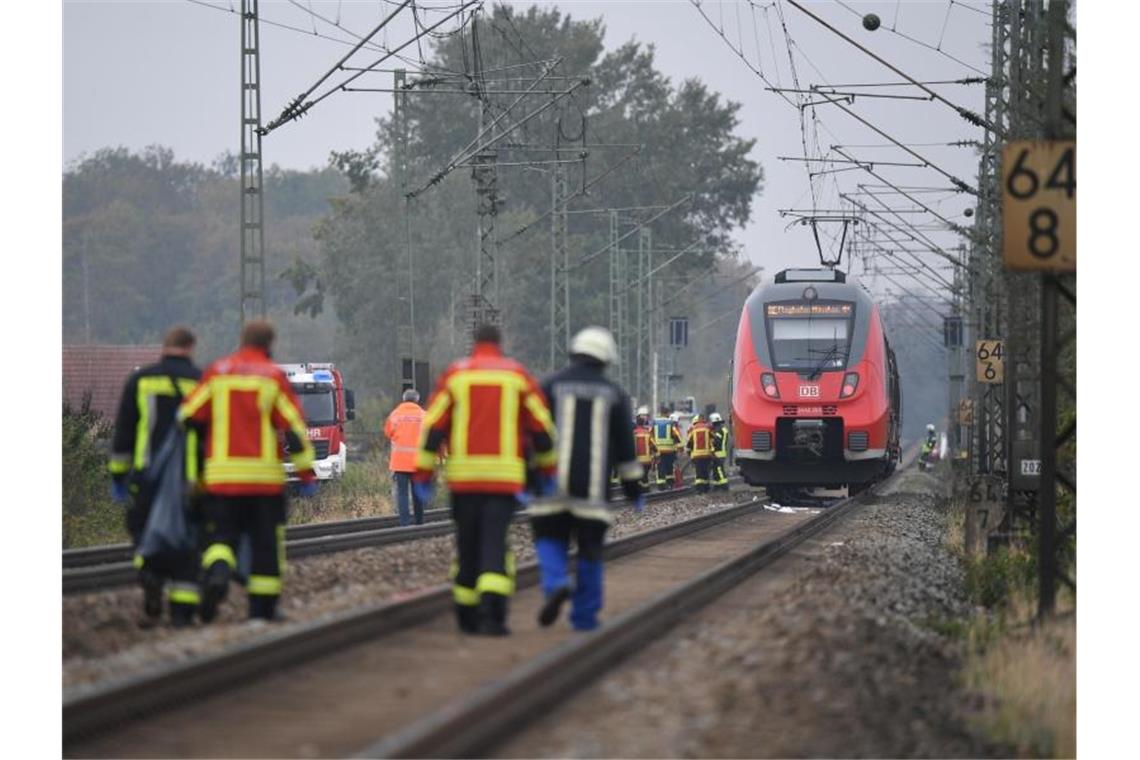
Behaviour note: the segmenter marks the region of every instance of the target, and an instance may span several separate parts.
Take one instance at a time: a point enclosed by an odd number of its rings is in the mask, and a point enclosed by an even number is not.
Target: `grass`
[[[965,550],[965,501],[954,501],[946,545],[958,556],[964,570],[965,588],[977,612],[969,619],[932,621],[929,627],[963,642],[965,655],[962,676],[964,688],[983,697],[983,706],[976,719],[978,727],[993,741],[1019,757],[1076,757],[1076,642],[1075,597],[1066,590],[1058,595],[1056,618],[1039,623],[1036,619],[1037,567],[1032,542],[999,547],[990,552]]]
[[[392,497],[392,481],[387,465],[387,455],[371,451],[364,459],[351,461],[341,479],[320,484],[317,496],[310,498],[294,498],[290,500],[290,524],[390,515],[395,513]]]

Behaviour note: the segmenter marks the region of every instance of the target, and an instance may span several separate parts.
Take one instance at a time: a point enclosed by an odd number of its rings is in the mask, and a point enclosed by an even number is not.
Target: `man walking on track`
[[[507,635],[508,600],[514,589],[514,560],[507,547],[507,530],[514,511],[525,498],[526,450],[531,450],[545,490],[552,490],[555,458],[554,427],[546,402],[538,385],[522,365],[500,353],[501,335],[497,326],[482,324],[475,330],[472,354],[451,364],[437,382],[423,422],[414,486],[425,504],[432,499],[431,479],[441,447],[447,445],[445,471],[457,533],[458,562],[453,581],[453,599],[461,632],[485,635]]]
[[[117,502],[133,501],[125,520],[133,543],[137,550],[151,511],[155,488],[150,472],[153,459],[172,429],[179,403],[197,384],[202,372],[191,362],[196,339],[187,327],[172,327],[165,336],[160,361],[131,373],[124,387],[116,419],[109,468],[112,479],[112,497]],[[163,586],[169,581],[167,592],[172,625],[179,627],[191,624],[200,600],[197,579],[197,559],[193,552],[178,552],[149,557],[136,553],[134,560],[144,592],[144,616],[139,625],[152,626],[161,619]],[[189,483],[198,481],[200,450],[197,432],[189,431],[185,447],[184,476]]]
[[[384,432],[391,445],[389,468],[392,474],[394,499],[398,512],[400,525],[405,526],[410,523],[409,508],[409,498],[413,505],[416,525],[422,524],[424,506],[412,487],[412,480],[416,467],[416,454],[420,437],[424,411],[419,405],[420,393],[414,389],[404,390],[402,403],[391,412],[384,425]]]
[[[205,505],[206,547],[202,556],[204,580],[200,613],[203,622],[211,622],[228,591],[229,582],[237,567],[237,549],[241,538],[247,537],[251,551],[250,573],[247,582],[250,618],[275,619],[284,573],[286,504],[284,490],[286,477],[279,453],[278,433],[282,433],[304,495],[315,495],[316,487],[312,468],[315,456],[298,400],[283,371],[270,358],[275,332],[267,320],[247,321],[241,332],[241,346],[236,352],[213,363],[204,374],[201,382],[179,407],[178,420],[206,427],[206,456],[203,480],[207,496]]]
[[[557,498],[536,501],[530,508],[545,603],[539,614],[539,625],[553,625],[565,600],[572,598],[571,624],[575,630],[587,631],[598,627],[597,615],[603,605],[603,575],[602,554],[604,535],[612,520],[609,508],[608,472],[617,470],[624,491],[639,513],[644,507],[643,483],[644,467],[635,452],[628,397],[619,386],[604,376],[605,369],[617,360],[617,347],[611,333],[602,327],[587,327],[574,336],[569,349],[571,365],[544,381],[542,389],[551,401],[558,427]],[[568,570],[568,555],[571,538],[577,545],[576,581],[572,587]],[[647,408],[638,419],[649,417]]]

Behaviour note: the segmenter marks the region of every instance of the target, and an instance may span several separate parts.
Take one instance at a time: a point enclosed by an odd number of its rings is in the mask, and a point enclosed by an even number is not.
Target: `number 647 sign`
[[[1076,270],[1076,141],[1025,141],[1008,142],[1003,148],[1002,173],[1003,257],[1005,268],[1012,270],[1043,270],[1071,272]]]

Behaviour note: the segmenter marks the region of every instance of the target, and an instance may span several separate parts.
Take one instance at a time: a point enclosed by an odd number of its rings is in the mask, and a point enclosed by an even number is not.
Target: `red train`
[[[756,288],[745,303],[737,332],[732,379],[732,419],[735,461],[747,483],[777,492],[795,487],[839,487],[845,484],[854,493],[892,472],[900,457],[901,395],[896,361],[876,305],[862,286],[848,282],[844,272],[833,269],[788,269],[776,275],[774,282]]]

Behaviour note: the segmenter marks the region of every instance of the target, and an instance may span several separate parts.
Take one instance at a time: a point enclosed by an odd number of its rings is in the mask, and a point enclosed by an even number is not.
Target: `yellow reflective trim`
[[[449,580],[453,580],[457,577],[458,573],[458,561],[453,559],[449,565],[448,576]]]
[[[470,384],[465,371],[456,374],[449,379],[448,385],[450,394],[453,399],[452,410],[453,416],[448,443],[449,457],[465,457],[467,453],[468,439],[468,429],[470,422]]]
[[[310,469],[315,461],[315,449],[308,437],[307,428],[299,411],[287,396],[282,393],[276,397],[275,408],[285,419],[293,433],[299,438],[302,444],[302,450],[291,455],[291,461],[298,470]]]
[[[505,596],[511,595],[513,588],[513,584],[510,578],[503,574],[498,573],[484,572],[478,577],[476,585],[476,590],[479,594],[486,593],[493,593]]]
[[[177,412],[176,417],[179,422],[183,422],[199,410],[212,396],[212,392],[211,381],[197,384],[187,397],[184,400]]]
[[[280,576],[284,576],[286,568],[286,527],[284,523],[280,523],[275,528],[275,533],[278,562],[279,569],[278,570]]]
[[[478,480],[525,483],[525,463],[514,454],[508,457],[489,455],[470,456],[464,457],[452,456],[447,459],[445,466],[445,473],[448,481],[455,482]]]
[[[224,561],[231,569],[236,569],[237,565],[236,557],[233,550],[228,544],[220,543],[214,543],[207,547],[202,556],[202,568],[208,568],[218,561]]]
[[[272,410],[277,405],[273,394],[278,393],[280,389],[276,385],[272,388],[266,385],[258,389],[258,404],[260,413],[261,435],[260,448],[262,460],[279,462],[277,439],[276,432],[272,423]]]
[[[526,379],[513,370],[475,369],[465,369],[454,374],[448,381],[448,389],[454,401],[453,410],[455,417],[451,430],[450,450],[453,454],[462,456],[467,453],[467,433],[470,420],[470,389],[472,385],[487,386],[498,386],[501,390],[500,419],[500,445],[505,440],[514,441],[512,452],[517,450],[517,426],[518,396]],[[515,419],[516,423],[512,431],[507,433],[505,420]],[[513,417],[505,416],[508,409],[512,410]],[[500,449],[506,454],[507,449]]]
[[[463,606],[476,606],[479,602],[479,592],[474,589],[457,585],[453,585],[452,590],[454,603]]]
[[[248,594],[262,596],[280,596],[283,584],[280,577],[250,574],[247,586]]]
[[[196,585],[187,584],[184,586],[173,584],[167,589],[167,597],[170,602],[182,604],[198,604],[200,601],[200,594]]]
[[[197,481],[199,476],[198,431],[191,429],[187,431],[186,442],[185,469],[187,481],[192,483]]]
[[[519,422],[519,409],[520,393],[522,386],[521,382],[516,386],[503,386],[501,391],[500,412],[500,431],[499,452],[503,455],[515,455],[518,450]]]
[[[230,433],[229,425],[230,421],[230,398],[228,389],[221,386],[215,396],[211,409],[211,460],[225,460],[228,456],[228,452]],[[206,473],[208,479],[214,461],[208,461]],[[210,382],[216,383],[217,378],[213,378]]]
[[[549,435],[553,438],[556,432],[556,428],[552,419],[548,408],[538,395],[530,392],[526,397],[525,404],[526,408],[536,419],[542,426]]]
[[[140,569],[144,568],[145,560],[143,556],[139,554],[135,554],[132,558],[132,564],[135,569]]]
[[[111,457],[108,464],[108,469],[111,474],[126,474],[130,469],[130,456],[126,454],[116,454]]]
[[[416,463],[417,469],[434,470],[436,459],[436,454],[430,451],[423,449],[419,449],[416,455]]]

